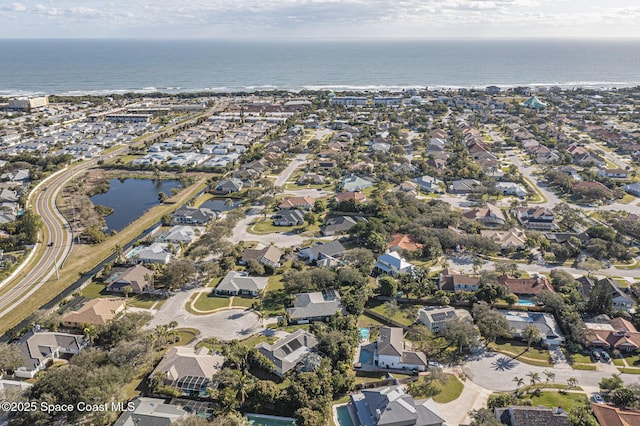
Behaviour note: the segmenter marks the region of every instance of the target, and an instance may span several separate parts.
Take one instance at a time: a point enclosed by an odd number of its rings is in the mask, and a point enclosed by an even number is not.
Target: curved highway
[[[32,208],[33,212],[41,217],[44,229],[44,233],[39,234],[44,238],[33,248],[33,253],[21,266],[21,271],[3,283],[0,292],[6,287],[10,289],[0,296],[0,318],[4,317],[10,311],[33,295],[37,290],[49,281],[57,278],[58,269],[62,267],[71,250],[72,242],[72,231],[69,224],[59,211],[56,205],[56,199],[59,193],[74,176],[95,165],[99,159],[97,158],[56,173],[40,183],[30,194],[28,205]],[[167,136],[176,129],[184,128],[193,125],[200,117],[209,115],[226,107],[225,103],[214,106],[204,113],[192,118],[186,122],[176,124],[148,135],[138,141],[138,145],[150,138]],[[127,151],[129,147],[125,146],[110,153],[109,158]]]

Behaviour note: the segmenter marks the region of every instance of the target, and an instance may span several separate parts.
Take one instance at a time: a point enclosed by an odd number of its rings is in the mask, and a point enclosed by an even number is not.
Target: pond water
[[[211,199],[203,203],[200,207],[209,209],[213,211],[217,211],[222,212],[232,210],[236,208],[242,204],[242,201],[235,200],[227,201],[226,199],[222,199],[216,198],[218,199]]]
[[[114,209],[113,213],[105,217],[107,227],[109,231],[113,230],[120,231],[138,218],[146,211],[155,205],[159,204],[158,194],[163,191],[167,196],[171,196],[171,189],[181,187],[180,181],[173,180],[136,179],[130,178],[125,180],[115,179],[110,179],[110,187],[107,193],[94,195],[91,200],[94,205],[102,205]]]

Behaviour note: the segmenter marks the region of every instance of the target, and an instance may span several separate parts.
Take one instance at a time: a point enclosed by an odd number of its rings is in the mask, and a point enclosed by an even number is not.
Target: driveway
[[[261,244],[267,246],[272,244],[281,248],[294,247],[300,245],[306,238],[294,233],[284,232],[272,233],[260,235],[248,232],[249,226],[255,221],[263,217],[260,210],[254,207],[252,214],[249,214],[244,218],[238,221],[231,234],[226,240],[234,244],[241,242],[253,241]]]
[[[467,379],[464,383],[464,387],[459,397],[453,401],[443,404],[436,403],[440,416],[444,418],[446,424],[452,426],[464,424],[469,424],[471,420],[468,413],[473,410],[477,410],[486,407],[486,402],[493,391],[487,390]]]
[[[155,314],[150,324],[152,328],[160,324],[167,324],[172,321],[176,321],[179,327],[197,328],[200,332],[200,337],[204,339],[212,337],[222,340],[244,339],[262,330],[260,318],[254,312],[241,309],[234,309],[218,312],[208,315],[194,315],[185,310],[185,305],[192,295],[199,292],[208,292],[212,289],[197,288],[189,291],[182,291],[168,299],[164,304]]]
[[[469,379],[483,388],[494,391],[513,391],[515,387],[513,380],[515,376],[523,378],[527,382],[527,374],[531,372],[538,372],[543,380],[544,378],[543,370],[551,370],[556,374],[555,383],[566,384],[567,378],[574,377],[578,380],[579,386],[585,386],[591,388],[598,388],[598,383],[602,378],[611,376],[611,372],[606,372],[559,369],[538,367],[526,364],[505,355],[493,352],[480,352],[463,364],[462,369]],[[620,374],[625,384],[640,383],[640,375]]]

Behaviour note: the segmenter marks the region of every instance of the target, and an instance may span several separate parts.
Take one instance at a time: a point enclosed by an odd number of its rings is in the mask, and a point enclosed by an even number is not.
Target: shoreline
[[[375,92],[400,93],[410,90],[453,91],[464,90],[482,90],[489,86],[495,86],[505,90],[521,87],[543,90],[553,87],[558,87],[564,90],[583,89],[607,91],[607,90],[640,87],[640,82],[590,81],[573,81],[565,82],[504,83],[484,82],[466,85],[444,84],[400,84],[382,85],[368,84],[354,85],[337,83],[333,84],[310,84],[297,87],[279,87],[275,85],[264,85],[208,87],[202,88],[164,87],[153,87],[122,89],[95,89],[48,91],[38,90],[0,89],[0,97],[32,96],[37,95],[72,96],[98,96],[121,95],[130,93],[143,95],[152,94],[178,95],[183,94],[217,95],[230,94],[250,94],[262,92],[282,92],[299,93],[304,91],[319,92],[327,91],[342,92]]]

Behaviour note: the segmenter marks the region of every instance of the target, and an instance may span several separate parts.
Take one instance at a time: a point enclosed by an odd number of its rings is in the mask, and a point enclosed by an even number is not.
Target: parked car
[[[603,404],[604,402],[604,400],[603,399],[599,393],[594,393],[592,397],[593,402],[600,404]]]
[[[603,351],[601,353],[602,360],[606,362],[610,362],[611,361],[611,357],[610,356],[607,352]]]
[[[601,356],[600,356],[599,352],[595,351],[593,351],[591,355],[594,362],[600,361],[601,360]]]

